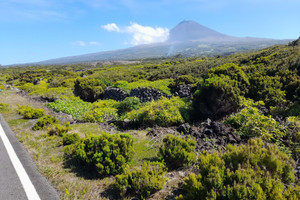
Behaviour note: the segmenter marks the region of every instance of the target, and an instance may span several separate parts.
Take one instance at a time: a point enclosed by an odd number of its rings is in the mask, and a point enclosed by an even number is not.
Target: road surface
[[[46,178],[39,173],[36,166],[31,158],[29,154],[24,148],[20,142],[16,139],[14,134],[7,123],[5,121],[0,113],[0,200],[56,200],[60,199],[58,194],[54,188],[50,185]]]

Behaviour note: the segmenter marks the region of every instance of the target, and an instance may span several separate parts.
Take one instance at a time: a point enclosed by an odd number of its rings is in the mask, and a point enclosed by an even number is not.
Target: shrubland
[[[264,199],[299,199],[299,181],[294,175],[295,161],[299,167],[300,126],[299,122],[300,112],[300,47],[298,40],[287,45],[279,45],[257,51],[217,57],[185,58],[180,57],[142,60],[136,64],[104,63],[64,65],[0,68],[0,82],[9,86],[12,90],[5,89],[0,95],[0,112],[8,118],[16,133],[32,152],[36,152],[36,158],[43,159],[39,154],[43,149],[43,145],[49,145],[53,151],[61,153],[58,177],[77,172],[79,168],[99,174],[94,179],[98,188],[91,196],[86,195],[85,188],[69,196],[66,192],[66,187],[57,187],[66,199],[88,199],[100,199],[98,190],[106,187],[97,183],[109,177],[113,178],[106,186],[112,184],[121,198],[137,197],[143,199],[151,197],[159,190],[164,192],[179,187],[186,192],[177,199]],[[237,134],[241,139],[240,145],[223,145],[217,152],[216,147],[212,145],[208,151],[199,152],[199,144],[214,142],[214,138],[207,134],[212,132],[202,128],[204,119],[208,122],[207,118],[225,124],[224,127]],[[164,95],[159,100],[144,102],[137,97],[129,97],[130,91],[138,87],[155,88]],[[128,97],[121,101],[103,99],[106,86],[121,88]],[[6,97],[23,94],[39,106],[27,105],[18,99],[7,102]],[[178,178],[179,185],[169,187],[173,175],[180,170],[190,174],[184,178]],[[191,88],[191,98],[181,98],[175,95],[182,88]],[[177,126],[189,122],[185,135],[174,134]],[[57,112],[54,116],[60,116],[61,112],[71,115],[67,120],[73,122],[60,121],[53,116],[53,110]],[[87,186],[92,181],[73,174],[78,183],[77,190],[85,180]],[[47,175],[52,169],[42,163],[48,162],[44,160],[40,164]],[[57,186],[70,180],[55,181],[51,182]],[[225,137],[222,129],[215,137]],[[120,124],[129,124],[126,132]],[[194,135],[191,130],[199,130],[203,132]],[[45,111],[35,108],[43,106],[46,101]],[[13,117],[19,113],[24,119]],[[32,140],[42,141],[40,145]],[[15,88],[24,91],[17,93]],[[64,144],[65,153],[61,152]],[[130,130],[134,127],[139,129]]]

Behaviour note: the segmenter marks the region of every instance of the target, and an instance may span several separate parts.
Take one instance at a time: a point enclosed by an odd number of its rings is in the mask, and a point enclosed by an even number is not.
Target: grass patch
[[[134,167],[142,165],[144,161],[148,160],[152,160],[156,159],[158,151],[158,145],[154,143],[153,142],[146,134],[145,132],[136,132],[131,134],[134,138],[135,140],[133,146],[134,156],[130,163],[129,164],[130,167]]]

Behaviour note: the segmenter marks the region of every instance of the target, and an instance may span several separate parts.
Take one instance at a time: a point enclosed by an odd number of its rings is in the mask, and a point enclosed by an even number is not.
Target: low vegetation
[[[190,166],[196,162],[196,156],[195,151],[196,143],[194,140],[188,139],[186,142],[185,140],[178,137],[171,135],[167,135],[163,140],[163,144],[159,149],[158,157],[165,162],[168,168],[171,169],[177,169],[181,167],[183,167]]]
[[[145,162],[141,167],[141,169],[132,170],[128,170],[123,174],[116,176],[115,186],[119,192],[121,197],[125,197],[127,195],[133,196],[137,197],[141,199],[145,199],[157,191],[163,188],[165,183],[165,179],[164,175],[166,174],[163,163],[157,162]]]
[[[62,199],[116,199],[120,198],[159,199],[237,199],[276,199],[289,200],[300,199],[299,171],[300,151],[300,60],[300,48],[298,40],[287,45],[279,45],[257,51],[217,57],[186,58],[180,57],[142,60],[138,64],[102,63],[46,66],[10,67],[0,69],[0,111],[37,164],[39,169],[51,182],[59,192]]]
[[[111,135],[107,133],[102,133],[101,135],[97,136],[92,135],[82,139],[78,142],[74,144],[74,151],[69,155],[78,160],[91,169],[96,170],[100,176],[114,175],[124,172],[127,164],[132,158],[133,154],[132,150],[133,140],[131,136],[127,134],[117,134]]]
[[[42,109],[37,108],[33,108],[29,106],[21,106],[19,105],[18,111],[20,115],[22,115],[24,119],[37,119],[45,115],[45,111]]]

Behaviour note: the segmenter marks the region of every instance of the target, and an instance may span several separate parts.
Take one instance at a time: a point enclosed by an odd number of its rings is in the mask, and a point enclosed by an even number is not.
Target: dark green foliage
[[[126,113],[131,111],[132,110],[137,110],[140,106],[140,102],[139,98],[135,97],[128,97],[123,100],[123,101],[119,103],[117,107],[118,110],[118,114],[121,115],[125,114]]]
[[[280,83],[279,77],[263,76],[260,74],[256,73],[256,74],[251,75],[249,79],[250,84],[249,91],[246,96],[251,98],[256,101],[261,100],[265,102],[266,106],[274,106],[284,101],[285,99],[285,92],[281,90],[282,86],[282,83]]]
[[[80,78],[75,81],[75,94],[79,96],[82,100],[90,102],[93,102],[100,98],[101,98],[102,94],[103,96],[105,85],[101,80],[89,78]]]
[[[80,137],[78,133],[74,133],[70,134],[64,134],[63,137],[63,144],[64,146],[69,145],[76,144],[80,139]]]
[[[115,187],[116,187],[122,197],[128,195],[137,197],[141,199],[145,199],[157,191],[163,188],[165,181],[165,168],[163,164],[159,162],[145,162],[140,169],[132,170],[126,170],[124,174],[118,175],[116,177]]]
[[[70,123],[71,122],[67,122],[65,127],[59,124],[56,124],[48,133],[49,136],[57,135],[58,136],[63,137],[67,132],[71,130]]]
[[[43,109],[35,108],[33,108],[29,106],[24,106],[18,105],[18,113],[23,116],[24,119],[36,119],[41,117],[44,116],[45,112]]]
[[[179,137],[178,137],[171,135],[167,135],[163,140],[163,144],[159,149],[158,157],[165,162],[169,169],[176,169],[178,168],[192,165],[196,160],[195,147],[196,149],[196,141],[195,141],[191,139],[185,140]]]
[[[226,151],[220,155],[217,153],[210,154],[206,152],[199,156],[199,174],[192,173],[185,180],[183,187],[188,192],[185,199],[199,199],[200,196],[203,199],[230,200],[237,200],[241,199],[250,200],[254,199],[265,200],[289,199],[291,197],[295,196],[296,189],[292,186],[288,186],[288,191],[285,192],[286,198],[284,197],[283,193],[285,189],[284,184],[292,183],[295,179],[294,174],[293,163],[288,156],[279,150],[276,145],[272,144],[266,145],[259,139],[249,140],[248,145],[233,146],[228,144]],[[178,199],[184,199],[181,195]]]
[[[240,90],[236,86],[236,81],[232,80],[228,77],[224,76],[218,77],[212,77],[205,80],[204,83],[200,84],[197,91],[194,93],[193,106],[195,112],[198,118],[203,119],[210,118],[214,119],[218,119],[237,110],[239,106],[239,96]]]
[[[196,83],[197,81],[197,79],[190,75],[180,75],[182,76],[178,76],[175,80],[174,78],[174,81],[170,83],[168,87],[170,88],[173,93],[177,91],[178,90],[180,85],[185,85],[189,84],[192,85]]]
[[[133,139],[130,135],[126,134],[113,134],[103,133],[98,136],[89,136],[80,140],[75,146],[73,156],[84,164],[94,169],[102,176],[114,174],[118,174],[124,172],[127,164],[131,159],[133,155],[132,147],[133,143]]]
[[[37,122],[32,128],[32,130],[37,130],[46,129],[46,128],[59,122],[56,118],[50,115],[46,115],[46,116],[41,117]]]
[[[35,78],[36,79],[41,79],[39,78],[45,79],[49,77],[51,77],[52,74],[46,70],[42,70],[43,69],[39,70],[29,70],[19,74],[18,75],[17,77],[14,77],[20,79],[20,82],[29,83],[34,83]]]
[[[220,76],[224,75],[229,77],[231,79],[237,81],[238,84],[237,85],[241,92],[241,93],[245,94],[249,85],[249,81],[247,76],[243,70],[242,69],[242,68],[237,65],[233,63],[228,63],[215,68],[211,68],[209,71],[209,77]]]
[[[300,101],[300,77],[298,76],[296,71],[285,70],[281,70],[276,73],[276,74],[279,78],[280,76],[280,81],[283,85],[282,87],[286,94],[286,99],[293,101]]]

